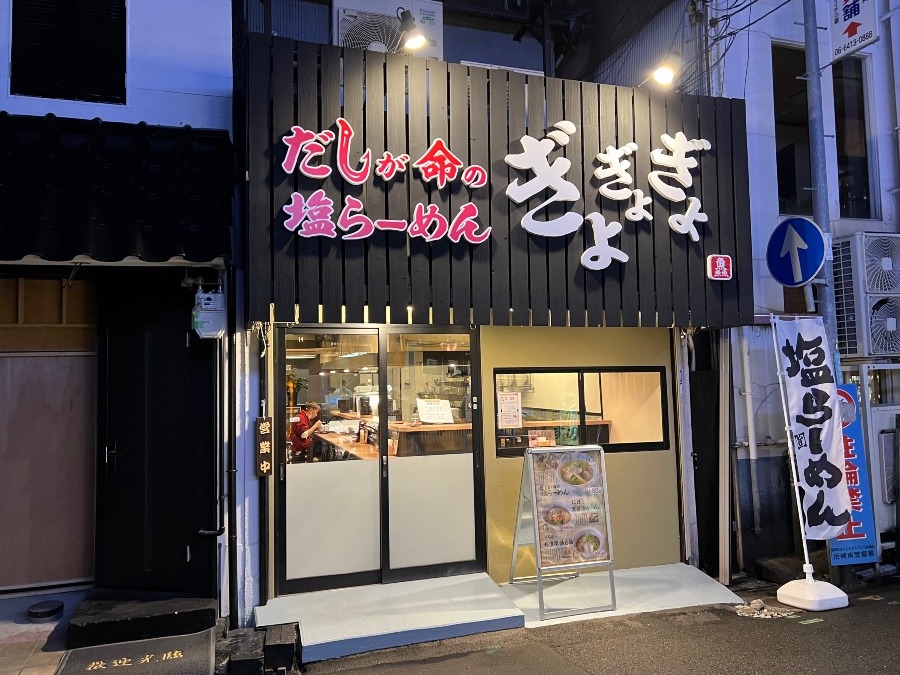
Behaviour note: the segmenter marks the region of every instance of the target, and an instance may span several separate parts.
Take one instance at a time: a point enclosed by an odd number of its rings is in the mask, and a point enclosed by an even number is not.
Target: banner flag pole
[[[784,378],[783,369],[779,356],[778,334],[775,315],[770,313],[770,323],[772,330],[781,399],[784,416],[794,495],[796,501],[804,558],[803,571],[806,578],[793,580],[781,586],[777,592],[777,599],[787,605],[811,611],[820,611],[845,607],[849,604],[848,596],[842,590],[830,583],[814,580],[814,568],[810,561],[803,506],[800,495],[800,488],[794,436],[791,424],[786,392],[787,383]]]

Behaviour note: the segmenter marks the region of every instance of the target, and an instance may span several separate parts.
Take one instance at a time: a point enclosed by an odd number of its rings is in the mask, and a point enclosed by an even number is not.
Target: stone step
[[[68,626],[66,648],[70,649],[135,640],[198,632],[214,627],[217,619],[217,602],[213,599],[143,597],[139,599],[132,596],[94,592],[80,604]]]

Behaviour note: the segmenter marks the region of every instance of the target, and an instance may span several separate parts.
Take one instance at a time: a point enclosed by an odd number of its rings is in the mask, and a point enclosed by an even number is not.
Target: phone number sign
[[[830,0],[830,14],[829,19],[833,62],[843,58],[877,41],[878,37],[878,28],[876,6],[875,0]]]

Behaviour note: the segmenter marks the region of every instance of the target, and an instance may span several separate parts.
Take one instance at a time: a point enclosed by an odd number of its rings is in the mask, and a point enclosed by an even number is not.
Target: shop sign
[[[554,202],[574,202],[581,198],[580,189],[563,177],[572,165],[566,157],[558,157],[550,164],[548,157],[554,149],[567,145],[577,129],[571,121],[561,120],[541,141],[527,135],[521,137],[522,153],[505,156],[506,164],[520,170],[532,172],[532,177],[521,185],[517,178],[507,187],[506,194],[517,203],[521,203],[548,189],[554,193],[527,213],[521,221],[522,228],[531,233],[548,237],[561,237],[577,232],[586,218],[590,223],[594,243],[583,252],[581,262],[584,267],[594,270],[606,269],[614,259],[625,264],[630,256],[609,242],[624,229],[619,222],[608,222],[598,211],[584,216],[571,211],[557,218],[546,221],[537,220],[534,216]],[[700,240],[696,224],[707,222],[708,216],[703,212],[700,200],[695,197],[688,197],[683,189],[691,186],[693,178],[689,170],[698,166],[698,160],[690,154],[711,150],[711,144],[705,139],[689,139],[680,131],[673,137],[664,132],[661,136],[662,147],[650,151],[651,162],[664,169],[649,172],[648,181],[653,191],[670,202],[687,202],[684,213],[670,215],[668,225],[675,233],[688,235],[694,243]],[[609,146],[595,157],[602,164],[593,173],[598,180],[611,179],[599,186],[599,195],[614,201],[634,201],[625,212],[625,218],[632,222],[653,221],[653,214],[645,208],[652,203],[652,197],[630,187],[633,183],[630,157],[639,149],[636,143],[630,142],[621,147]]]
[[[319,162],[328,145],[337,142],[336,162],[339,175],[350,185],[363,185],[374,176],[385,184],[416,169],[423,182],[432,183],[441,191],[458,179],[465,187],[475,190],[488,184],[488,171],[480,165],[466,166],[441,137],[434,140],[422,156],[413,161],[409,155],[386,152],[376,160],[368,147],[354,167],[349,157],[354,131],[347,119],[337,118],[337,135],[331,129],[315,132],[296,125],[281,140],[288,148],[280,168],[289,175],[296,171],[309,178],[322,181],[333,175],[332,167]],[[615,260],[624,264],[630,257],[609,242],[624,229],[620,223],[606,220],[598,211],[584,216],[573,211],[546,221],[535,217],[556,202],[575,202],[582,197],[578,187],[564,178],[572,162],[563,156],[549,162],[549,153],[566,145],[578,129],[571,121],[561,120],[541,141],[525,134],[520,140],[523,152],[506,154],[505,163],[516,169],[530,172],[530,178],[521,184],[517,177],[506,188],[507,197],[519,204],[549,190],[551,195],[526,213],[520,224],[528,233],[548,237],[562,237],[578,231],[586,219],[590,223],[593,243],[580,257],[583,267],[602,271]],[[283,227],[303,238],[322,237],[352,240],[366,239],[378,231],[400,232],[432,242],[446,238],[453,242],[483,243],[490,238],[491,228],[479,225],[477,206],[470,201],[460,206],[456,214],[441,214],[436,204],[415,203],[411,220],[391,218],[374,219],[364,213],[363,201],[346,194],[339,212],[333,199],[321,188],[306,195],[293,191],[290,202],[281,208],[287,216]],[[707,139],[689,139],[680,131],[673,136],[661,134],[662,147],[651,150],[650,159],[659,169],[649,172],[648,182],[655,193],[672,203],[685,203],[684,212],[667,217],[671,230],[699,242],[697,224],[709,221],[698,197],[688,197],[683,188],[691,188],[693,180],[690,170],[698,166],[697,158],[691,155],[712,149]],[[652,196],[630,187],[633,183],[630,158],[639,148],[633,141],[620,148],[609,146],[595,157],[601,165],[593,174],[600,180],[599,195],[614,201],[633,200],[624,217],[631,222],[652,221]]]
[[[862,49],[878,40],[878,24],[875,0],[830,0],[830,31],[833,61],[836,61]]]
[[[258,477],[270,476],[273,472],[273,423],[271,417],[258,417],[255,421],[256,457],[256,472]]]
[[[841,534],[828,542],[832,566],[878,562],[879,545],[875,525],[868,470],[858,399],[858,389],[856,385],[839,385],[844,465],[844,469],[852,512],[850,520]]]
[[[832,360],[821,317],[790,319],[773,316],[772,320],[778,353],[778,368],[785,398],[787,421],[797,472],[797,488],[803,491],[802,507],[806,539],[831,539],[843,533],[851,519],[852,508],[845,471],[845,457],[842,439],[840,401],[831,365]]]
[[[723,254],[716,254],[707,256],[707,278],[711,280],[726,281],[732,279],[732,260],[731,256]]]
[[[296,125],[281,139],[288,149],[281,167],[289,175],[296,170],[308,178],[323,180],[332,175],[332,168],[318,162],[328,145],[337,140],[337,169],[344,181],[353,185],[363,185],[373,174],[386,185],[398,176],[416,169],[424,183],[434,183],[440,191],[459,178],[464,186],[474,190],[487,184],[488,176],[486,169],[478,165],[465,166],[441,138],[435,139],[425,153],[410,164],[411,156],[385,151],[381,158],[374,161],[370,149],[366,148],[356,167],[350,162],[350,149],[354,132],[349,122],[343,118],[337,118],[338,135],[329,129],[315,133]],[[306,196],[298,192],[292,193],[290,202],[281,208],[288,216],[283,226],[303,238],[320,237],[336,238],[342,231],[341,240],[366,239],[377,231],[404,232],[411,238],[420,237],[429,242],[446,238],[455,243],[465,240],[471,244],[479,244],[490,238],[491,228],[482,228],[477,219],[479,214],[477,206],[471,202],[464,203],[452,218],[440,213],[436,204],[416,203],[412,219],[373,219],[363,213],[364,205],[359,199],[349,195],[344,197],[343,205],[335,221],[335,203],[321,188]]]
[[[557,566],[584,563],[597,563],[611,560],[611,551],[606,513],[605,480],[601,450],[597,449],[562,453],[557,451],[543,452],[535,449],[528,452],[532,462],[537,530],[537,547],[538,563],[543,571]]]

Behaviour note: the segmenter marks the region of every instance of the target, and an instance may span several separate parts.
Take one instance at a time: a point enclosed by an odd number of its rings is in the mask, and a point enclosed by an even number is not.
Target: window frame
[[[579,408],[579,427],[581,438],[586,444],[593,444],[594,440],[588,437],[588,428],[586,424],[585,383],[585,375],[609,373],[646,372],[659,373],[662,437],[660,441],[616,443],[609,442],[601,444],[606,453],[628,452],[659,451],[671,450],[670,419],[668,384],[668,367],[661,366],[601,366],[579,367],[501,367],[492,369],[492,381],[494,404],[493,427],[494,431],[493,438],[496,447],[496,439],[500,436],[498,422],[497,375],[508,375],[544,373],[576,374],[578,382]],[[524,457],[526,448],[507,448],[501,453],[495,446],[495,455],[498,459]],[[603,408],[603,392],[601,387],[600,394],[601,408]]]
[[[121,74],[121,89],[117,87],[115,93],[93,98],[83,94],[79,97],[79,90],[84,87],[84,76],[79,76],[79,72],[73,69],[60,84],[59,90],[52,94],[35,93],[16,89],[16,83],[21,84],[22,75],[18,75],[15,63],[17,24],[16,3],[24,0],[11,0],[8,13],[9,26],[7,54],[8,69],[7,73],[6,92],[9,97],[26,99],[52,101],[62,101],[78,104],[125,107],[128,100],[129,25],[128,20],[130,12],[128,0],[121,0],[121,9],[122,17],[119,37],[121,41]],[[67,26],[65,32],[71,40],[61,49],[61,54],[74,60],[79,42],[75,29]],[[77,0],[63,0],[67,5],[64,10],[72,12]],[[119,55],[107,54],[110,59]],[[86,40],[91,36],[84,36],[81,38]]]

